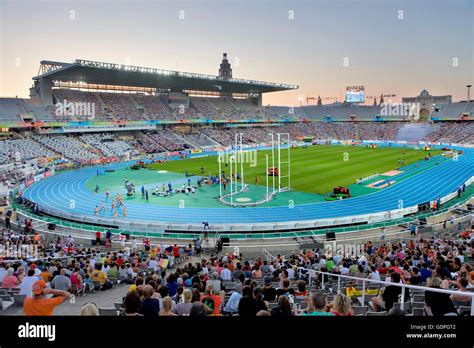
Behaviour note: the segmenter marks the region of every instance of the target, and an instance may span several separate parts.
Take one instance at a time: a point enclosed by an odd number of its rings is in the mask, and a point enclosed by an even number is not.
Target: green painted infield
[[[200,189],[197,184],[198,176],[194,176],[189,178],[192,184],[197,187],[195,194],[185,194],[181,193],[175,194],[165,197],[157,196],[152,194],[158,185],[160,191],[163,183],[167,187],[169,181],[173,181],[173,188],[180,188],[182,184],[187,182],[186,176],[182,174],[169,172],[165,173],[159,173],[155,170],[143,169],[139,170],[121,169],[112,173],[108,173],[93,177],[86,182],[86,187],[93,192],[97,184],[99,187],[99,194],[105,198],[105,191],[109,190],[113,198],[118,191],[127,202],[145,204],[150,204],[158,206],[193,207],[217,207],[215,208],[231,207],[218,201],[219,193],[219,185],[208,185],[204,184]],[[269,202],[259,206],[285,206],[289,204],[294,204],[294,205],[319,202],[324,201],[324,196],[302,192],[291,191],[279,194]],[[265,194],[265,186],[249,184],[247,192],[243,192],[237,195],[236,198],[249,198],[253,201],[261,200]],[[136,192],[135,196],[127,197],[124,182],[125,178],[133,181],[136,187]],[[143,184],[149,193],[149,197],[148,202],[141,194],[141,187]],[[230,193],[230,189],[228,185],[225,193]],[[108,213],[110,213],[110,207],[107,207]]]

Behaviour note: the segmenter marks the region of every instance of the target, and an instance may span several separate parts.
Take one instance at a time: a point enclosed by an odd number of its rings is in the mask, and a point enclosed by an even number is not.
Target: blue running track
[[[458,161],[449,160],[423,171],[396,184],[376,192],[366,195],[345,200],[298,205],[291,209],[287,207],[222,208],[189,208],[169,207],[127,202],[127,216],[124,221],[120,216],[116,222],[146,221],[156,223],[200,223],[204,221],[214,224],[245,224],[313,220],[329,218],[337,218],[388,211],[398,208],[399,200],[403,200],[403,206],[408,207],[434,200],[438,197],[442,197],[454,191],[474,174],[474,149],[463,149],[464,154],[458,157]],[[25,191],[24,197],[29,200],[38,204],[40,211],[42,206],[76,215],[93,216],[93,210],[96,205],[101,206],[103,199],[103,195],[97,195],[86,188],[86,181],[97,173],[94,167],[79,170],[61,173],[34,184]],[[70,208],[70,199],[75,200],[75,208]],[[110,210],[106,216],[110,215]]]

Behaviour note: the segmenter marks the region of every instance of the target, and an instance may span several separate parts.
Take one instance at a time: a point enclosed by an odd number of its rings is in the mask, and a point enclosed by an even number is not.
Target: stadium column
[[[45,105],[51,105],[53,104],[53,100],[52,91],[53,83],[51,79],[41,78],[39,81],[41,102]],[[59,101],[62,102],[64,101]]]

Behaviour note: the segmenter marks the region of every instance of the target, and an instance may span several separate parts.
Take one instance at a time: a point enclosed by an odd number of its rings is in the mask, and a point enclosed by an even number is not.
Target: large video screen
[[[349,86],[347,87],[346,88],[346,94],[345,101],[351,103],[364,103],[365,101],[365,90],[364,86]]]

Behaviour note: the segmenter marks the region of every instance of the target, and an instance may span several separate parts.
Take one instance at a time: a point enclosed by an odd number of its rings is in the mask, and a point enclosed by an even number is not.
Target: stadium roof
[[[52,61],[42,61],[38,75],[32,80],[38,80],[43,78],[58,81],[65,81],[83,82],[93,84],[116,85],[139,87],[147,87],[161,89],[170,89],[175,91],[184,90],[192,90],[231,93],[262,93],[297,89],[298,85],[266,82],[233,78],[225,80],[217,76],[211,75],[167,70],[93,61],[77,59],[72,63],[68,63]]]

